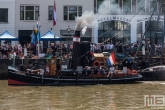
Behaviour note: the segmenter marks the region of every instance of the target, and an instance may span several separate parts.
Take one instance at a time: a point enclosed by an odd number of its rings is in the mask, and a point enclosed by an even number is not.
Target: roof
[[[57,40],[61,38],[59,37],[50,30],[40,38],[42,39],[40,40],[55,40],[53,39]]]
[[[7,30],[2,34],[0,36],[0,40],[18,40],[18,38],[14,36],[9,32]]]

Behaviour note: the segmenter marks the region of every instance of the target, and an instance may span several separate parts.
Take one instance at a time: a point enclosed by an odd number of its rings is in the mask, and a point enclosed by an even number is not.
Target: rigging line
[[[133,62],[135,62],[135,58],[136,58],[138,52],[143,40],[144,40],[144,36],[146,32],[146,29],[141,39],[140,40],[137,50],[134,57]],[[151,21],[153,14],[156,8],[156,6],[158,2],[158,0],[156,0],[156,4],[155,2],[153,13],[152,11],[150,19],[149,21]],[[148,29],[149,23],[148,21],[146,28],[147,29]],[[151,49],[152,49],[152,48],[151,47]],[[149,61],[149,63],[150,63],[150,62]]]
[[[162,37],[162,45],[161,49],[162,47],[161,53],[161,57],[160,61],[163,61],[164,49],[163,50],[164,46],[164,41],[165,29],[165,18],[164,20],[164,25]],[[164,4],[162,0],[161,1],[161,3],[162,5]],[[165,7],[162,6],[162,9],[163,11],[163,7],[165,11],[165,8]],[[165,12],[164,13],[164,19],[165,17]],[[161,64],[162,66],[162,63]]]
[[[158,18],[157,18],[156,26],[155,25],[154,36],[153,39],[155,39],[156,33],[158,29],[157,28],[159,24],[159,20],[160,20],[160,13],[162,8],[162,1],[161,0],[159,0],[158,4],[160,5],[159,9],[158,9]],[[149,52],[150,54],[149,54],[149,58],[148,59],[150,64],[151,52],[152,52],[152,47],[153,46],[152,43],[151,43],[151,49],[150,49],[150,52]],[[150,36],[151,37],[151,36]],[[157,40],[157,39],[156,40]],[[150,41],[151,42],[151,41]],[[156,43],[157,43],[157,42]]]
[[[120,31],[117,33],[117,34],[110,38],[102,42],[102,43],[106,42],[115,37],[120,33],[124,31]],[[130,20],[134,18],[136,15],[140,14],[143,10],[148,4],[146,4],[141,11],[134,15]],[[132,24],[128,24],[123,30],[124,30],[129,26]],[[124,27],[120,27],[122,28],[119,28],[119,30],[120,30]],[[110,31],[109,29],[107,32]],[[112,26],[112,28],[113,28],[113,27]]]
[[[100,37],[108,32],[113,28],[116,26],[114,26],[112,27],[104,33],[97,37]],[[132,11],[136,10],[134,11],[136,11],[137,7],[143,2],[141,1]],[[142,10],[147,6],[147,2],[146,4],[143,8]],[[129,14],[127,13],[125,17]],[[142,0],[144,1],[146,0]],[[135,13],[135,15],[136,15],[136,14]]]
[[[87,52],[83,55],[77,59],[77,61],[83,57],[88,53],[91,51],[89,51]]]

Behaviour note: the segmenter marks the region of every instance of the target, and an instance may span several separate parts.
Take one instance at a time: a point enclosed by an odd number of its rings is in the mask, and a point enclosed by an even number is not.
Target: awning
[[[0,36],[0,40],[20,40],[18,38],[14,36],[9,32],[7,30],[2,34]]]
[[[47,33],[42,36],[40,40],[44,40],[42,41],[46,40],[50,41],[54,40],[52,41],[56,40],[54,41],[60,41],[62,39],[59,37],[50,30],[47,32]]]

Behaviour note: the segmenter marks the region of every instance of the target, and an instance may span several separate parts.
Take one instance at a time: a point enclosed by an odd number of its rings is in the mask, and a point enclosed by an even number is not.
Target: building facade
[[[1,34],[7,30],[12,34],[15,35],[15,0],[0,0],[0,34]],[[4,41],[0,41],[0,44],[3,44]]]
[[[62,37],[64,33],[68,33],[67,28],[69,25],[71,28],[71,32],[73,33],[75,29],[76,22],[75,21],[75,17],[77,16],[81,16],[83,11],[88,10],[94,10],[94,6],[93,3],[95,3],[91,0],[86,0],[86,2],[81,0],[59,0],[55,0],[56,6],[56,15],[57,19],[56,24],[57,25],[53,26],[53,18],[54,0],[42,1],[44,0],[34,0],[30,1],[26,0],[16,0],[16,6],[15,10],[16,14],[15,19],[16,27],[16,31],[15,35],[19,37],[21,43],[25,43],[30,42],[30,36],[32,32],[32,30],[36,28],[37,22],[38,20],[39,22],[41,33],[41,35],[43,35],[48,31],[52,29],[52,30],[57,36]],[[85,38],[90,39],[91,39],[92,35],[93,35],[92,31],[93,30],[89,28],[86,35],[85,34]],[[44,42],[44,45],[47,45],[47,42]]]
[[[95,9],[95,13],[97,13],[96,18],[98,21],[98,26],[94,28],[94,36],[98,36],[98,38],[96,42],[101,42],[108,41],[108,39],[114,39],[112,40],[115,44],[115,42],[120,41],[123,43],[133,43],[137,41],[140,37],[144,35],[146,39],[147,38],[148,38],[153,42],[157,40],[157,43],[161,43],[163,27],[164,19],[164,4],[165,0],[161,0],[164,2],[160,5],[160,1],[154,0],[95,0],[94,3]],[[158,15],[160,11],[160,18],[158,18]],[[154,33],[156,28],[158,32]],[[157,24],[157,20],[159,19],[158,26]],[[155,35],[157,39],[154,39],[153,38]],[[161,5],[163,8],[160,9]],[[152,14],[153,13],[152,19],[151,16]],[[150,19],[151,17],[151,21],[149,23]],[[147,26],[148,24],[148,28],[146,28]]]
[[[31,1],[23,0],[0,0],[0,34],[7,30],[12,34],[19,38],[20,43],[24,44],[30,42],[31,38],[32,30],[37,28],[37,22],[39,23],[41,32],[41,36],[45,34],[47,31],[52,30],[57,36],[62,37],[66,34],[65,38],[69,34],[66,27],[71,26],[71,32],[69,33],[74,33],[75,28],[76,24],[75,19],[76,16],[81,16],[83,12],[88,11],[94,11],[95,15],[95,19],[98,23],[93,27],[88,27],[87,31],[84,36],[81,35],[82,39],[88,41],[96,43],[107,42],[111,39],[114,43],[118,41],[125,43],[131,43],[136,42],[138,38],[144,35],[145,32],[145,38],[149,38],[154,41],[153,37],[156,36],[158,44],[161,42],[162,35],[161,31],[163,30],[164,16],[164,4],[165,0],[163,0],[163,5],[162,3],[163,8],[159,11],[160,3],[155,0],[88,0],[84,1],[80,0],[55,0],[56,4],[56,15],[57,17],[56,26],[53,26],[53,18],[54,0],[42,1],[44,0],[35,0]],[[160,12],[160,18],[157,26],[156,27],[159,12]],[[43,42],[43,45],[47,46],[51,42]],[[151,22],[149,22],[152,13],[153,11],[153,17],[151,18]],[[160,32],[155,34],[155,29]],[[3,18],[2,16],[5,12],[5,16]],[[148,28],[146,30],[147,24]]]

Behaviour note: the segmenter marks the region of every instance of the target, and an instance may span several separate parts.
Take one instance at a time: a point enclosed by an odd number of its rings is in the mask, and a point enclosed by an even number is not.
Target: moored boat
[[[129,71],[125,68],[122,70],[117,70],[113,73],[109,74],[109,72],[107,68],[106,68],[104,72],[101,72],[101,67],[100,63],[96,64],[95,63],[87,69],[86,68],[82,69],[83,67],[82,65],[80,70],[79,68],[78,70],[78,55],[80,48],[79,50],[80,36],[80,31],[76,30],[73,39],[73,50],[72,57],[71,61],[68,61],[72,64],[63,65],[67,67],[64,69],[60,63],[60,59],[58,61],[56,57],[52,57],[44,67],[41,63],[37,62],[31,67],[27,65],[23,65],[19,68],[11,67],[13,66],[8,66],[8,85],[57,85],[55,86],[62,85],[84,85],[103,84],[122,83],[134,82],[142,78],[142,76],[136,71]],[[28,64],[28,63],[29,62],[25,63]]]
[[[105,84],[122,83],[131,83],[136,81],[142,78],[142,76],[141,75],[137,73],[137,74],[130,73],[128,74],[121,71],[120,71],[112,76],[107,77],[107,73],[103,74],[96,74],[91,71],[85,72],[88,74],[78,73],[78,71],[68,70],[63,70],[60,75],[42,74],[41,69],[40,73],[38,69],[36,74],[31,71],[35,71],[34,70],[27,72],[21,72],[20,70],[16,69],[13,67],[9,66],[8,69],[8,85],[50,85],[48,86],[55,85],[55,86],[62,85],[88,85],[101,84]]]
[[[148,81],[152,81],[150,80],[157,81],[165,81],[165,66],[163,65],[161,66],[155,66],[144,69],[137,71],[144,77],[140,80]]]

